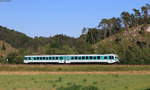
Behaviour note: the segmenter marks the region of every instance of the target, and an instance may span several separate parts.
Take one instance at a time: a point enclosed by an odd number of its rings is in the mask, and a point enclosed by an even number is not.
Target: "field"
[[[49,64],[45,64],[45,65],[43,64],[39,65],[41,64],[29,65],[9,65],[5,64],[7,65],[0,65],[0,71],[30,71],[28,72],[33,71],[31,72],[35,71],[52,72],[100,72],[115,71],[150,71],[150,65],[100,65],[96,64],[94,65],[95,64],[86,65],[88,64],[78,65],[59,65],[53,64],[55,65]]]
[[[150,66],[146,65],[0,65],[0,90],[150,90]]]

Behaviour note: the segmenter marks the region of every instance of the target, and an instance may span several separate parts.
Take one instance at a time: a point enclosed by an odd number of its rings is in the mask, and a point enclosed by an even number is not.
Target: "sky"
[[[150,0],[9,0],[9,2],[3,2],[6,0],[0,0],[0,25],[3,26],[13,29],[17,31],[22,32],[31,37],[40,36],[46,37],[53,36],[57,34],[64,34],[73,37],[78,37],[81,35],[83,26],[84,27],[96,27],[100,21],[100,20],[104,18],[119,17],[121,12],[125,11],[132,12],[132,9],[135,8],[139,9],[139,8],[147,3],[149,3],[150,5]]]

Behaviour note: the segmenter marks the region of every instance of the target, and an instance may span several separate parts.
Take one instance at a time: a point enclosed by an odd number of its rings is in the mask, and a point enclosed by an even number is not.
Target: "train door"
[[[66,57],[63,56],[59,57],[60,63],[65,63],[65,58]]]
[[[65,58],[65,63],[70,63],[70,58],[71,57],[67,56]]]

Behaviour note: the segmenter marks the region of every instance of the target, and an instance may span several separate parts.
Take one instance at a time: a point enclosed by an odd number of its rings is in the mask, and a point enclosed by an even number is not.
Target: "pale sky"
[[[102,18],[104,18],[119,17],[121,12],[125,11],[132,12],[132,9],[135,8],[139,9],[139,8],[147,3],[150,3],[150,0],[11,0],[11,2],[0,2],[0,12],[1,10],[0,17],[0,25],[7,27],[11,29],[15,29],[17,31],[22,32],[32,37],[37,36],[46,36],[44,37],[53,36],[56,34],[65,34],[69,36],[77,37],[81,35],[81,31],[83,27],[96,27]]]

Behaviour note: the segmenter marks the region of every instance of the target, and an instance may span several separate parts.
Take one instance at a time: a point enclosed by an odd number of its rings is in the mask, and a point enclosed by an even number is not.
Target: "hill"
[[[1,39],[0,44],[0,56],[6,58],[10,58],[10,59],[18,57],[20,58],[22,63],[22,59],[21,59],[24,55],[31,54],[94,54],[94,53],[98,54],[102,54],[115,53],[119,55],[122,64],[149,64],[150,62],[149,57],[150,59],[149,51],[150,53],[150,39],[149,41],[150,36],[150,32],[146,31],[149,29],[150,25],[144,26],[146,25],[141,25],[139,26],[130,28],[129,30],[123,30],[118,33],[117,33],[99,41],[93,45],[91,45],[87,42],[86,41],[84,36],[82,36],[78,38],[73,38],[63,35],[57,35],[53,37],[45,38],[47,37],[39,37],[31,38],[22,33],[19,33],[15,31],[8,30],[7,28],[4,33],[6,34],[2,34],[3,33],[1,29],[1,37],[8,36],[12,34],[16,34],[10,37],[4,38],[0,38]],[[23,38],[26,38],[27,41],[20,43],[20,46],[18,42],[19,41],[21,41],[26,40]],[[19,37],[16,42],[15,39],[15,37],[16,39],[19,35]],[[19,59],[14,59],[14,64],[17,60]],[[28,45],[25,43],[29,43],[29,41],[32,41]],[[27,46],[23,45],[22,47],[22,44],[26,44]]]
[[[0,26],[0,40],[4,41],[8,43],[14,47],[17,48],[21,48],[26,47],[30,44],[27,44],[33,39],[20,32],[18,32],[14,30],[12,30],[2,26]]]
[[[3,41],[0,41],[0,57],[5,57],[8,53],[15,52],[18,50],[14,48],[9,44]]]
[[[127,31],[123,31],[114,35],[99,42],[95,45],[96,49],[95,49],[97,53],[115,53],[119,55],[122,63],[135,64],[146,64],[150,63],[150,39],[149,41],[150,37],[150,32],[146,31],[148,30],[146,29],[150,27],[150,25],[147,26],[149,27],[143,28],[146,27],[142,25],[140,26],[131,28]]]
[[[20,32],[6,28],[7,27],[0,26],[0,37],[1,47],[0,52],[1,56],[0,61],[6,61],[5,58],[9,59],[9,61],[7,62],[2,62],[5,63],[22,63],[23,57],[24,55],[47,54],[51,55],[52,54],[103,54],[114,53],[119,55],[121,63],[124,64],[150,64],[150,35],[149,31],[150,25],[150,4],[145,4],[147,5],[142,6],[140,10],[136,9],[133,9],[133,13],[130,13],[125,11],[121,13],[120,17],[105,18],[101,20],[96,28],[83,28],[82,32],[84,32],[78,38],[70,37],[62,34],[56,35],[52,37],[36,37],[32,38]]]
[[[3,58],[0,58],[1,62],[2,61],[7,58],[13,60],[8,63],[16,62],[16,60],[20,59],[21,63],[23,59],[21,59],[24,55],[45,54],[78,54],[82,53],[86,54],[87,53],[92,53],[90,52],[95,50],[91,47],[91,45],[84,41],[84,40],[60,34],[61,35],[56,35],[52,37],[38,37],[32,38],[28,36],[23,33],[13,30],[7,28],[2,26],[0,26],[0,44],[2,49],[0,49],[0,53]],[[5,50],[2,50],[3,49]]]

